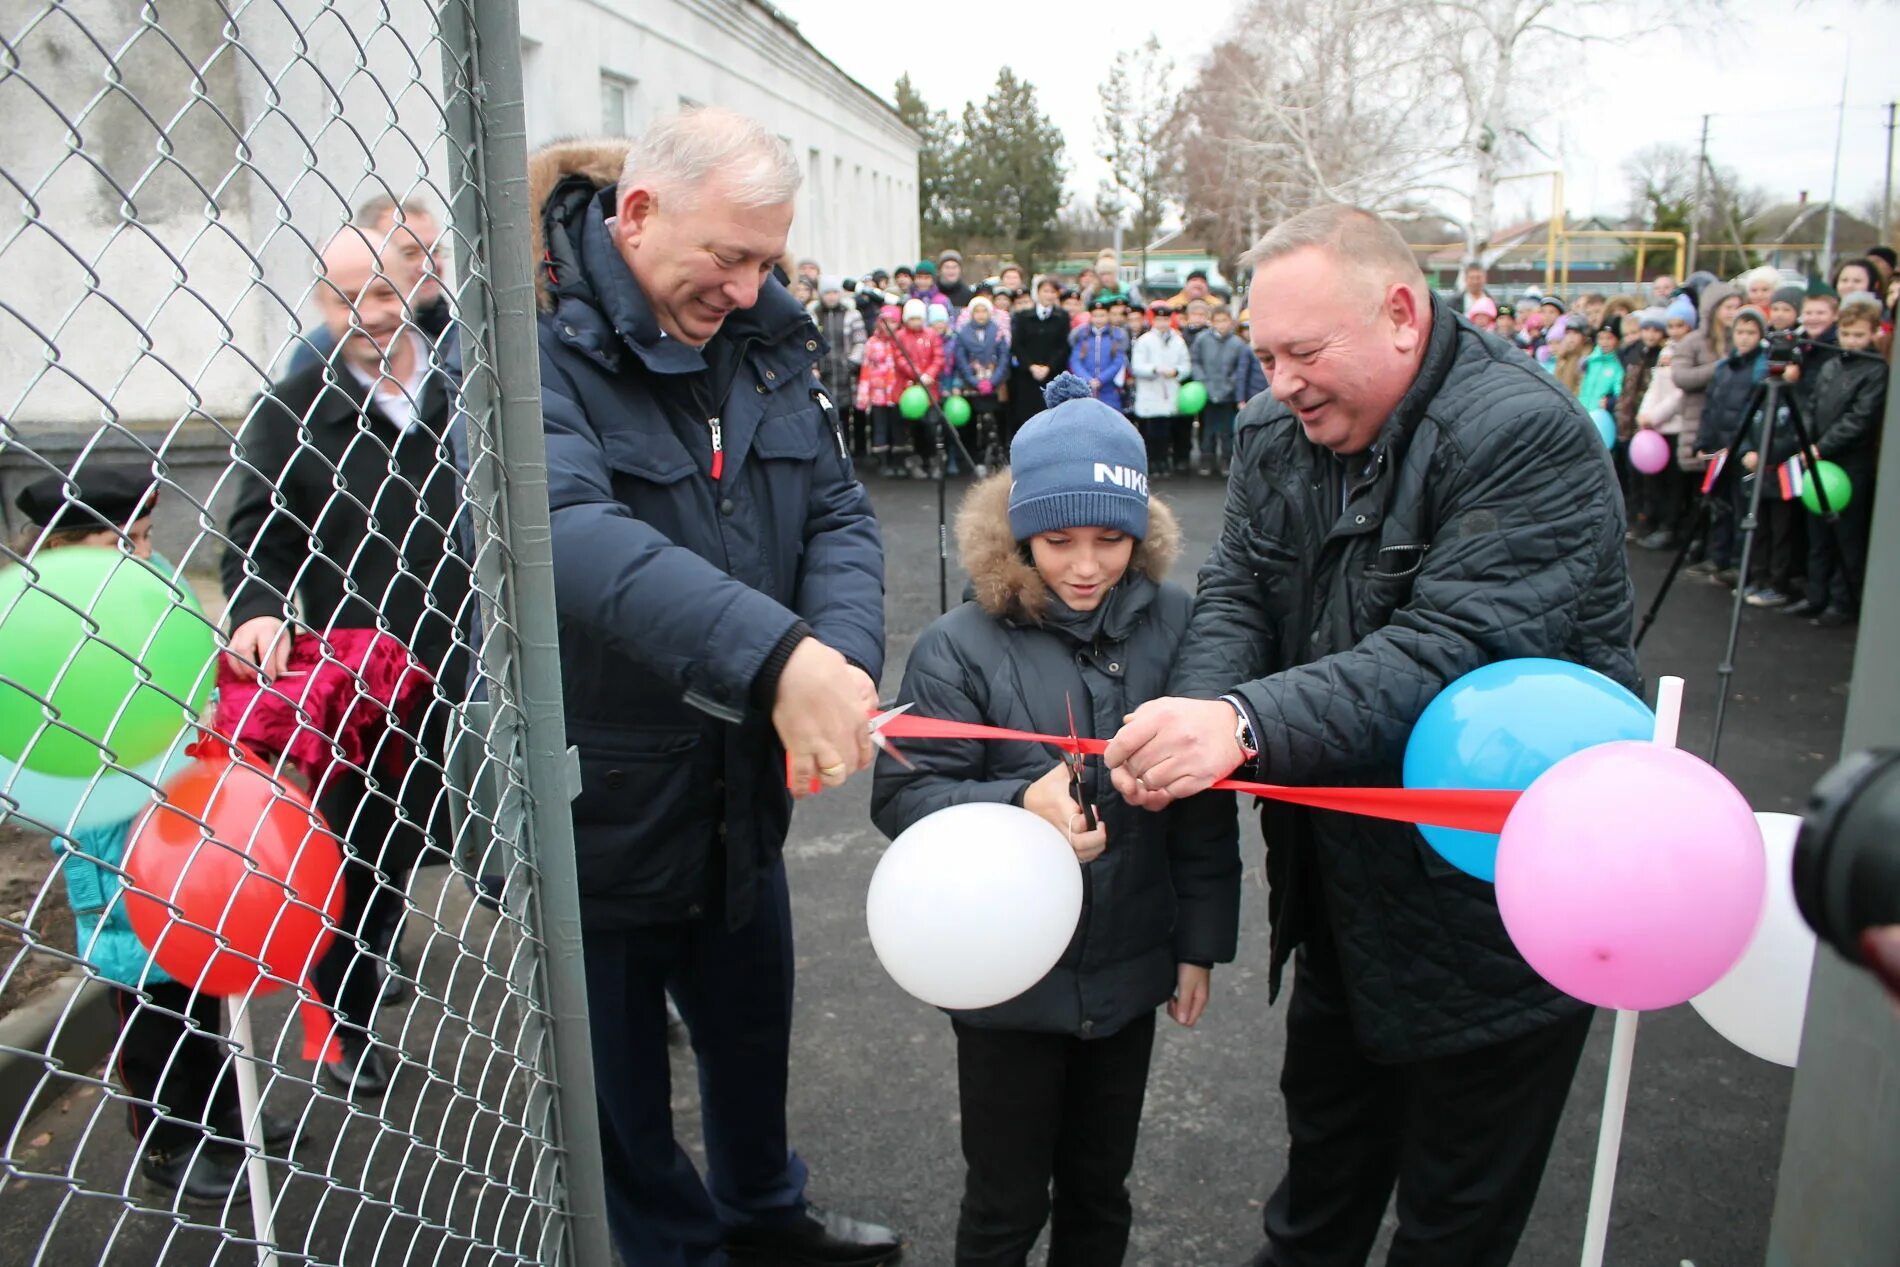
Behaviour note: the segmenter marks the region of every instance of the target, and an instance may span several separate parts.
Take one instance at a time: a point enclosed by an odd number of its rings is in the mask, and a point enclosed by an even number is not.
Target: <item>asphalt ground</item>
[[[801,805],[787,849],[797,930],[798,990],[790,1113],[795,1145],[812,1167],[811,1197],[830,1208],[892,1224],[909,1237],[911,1267],[949,1264],[961,1178],[953,1044],[947,1020],[897,989],[876,963],[865,932],[863,898],[884,841],[867,819],[868,778]],[[1266,1002],[1266,906],[1259,834],[1249,815],[1242,845],[1247,868],[1239,959],[1216,970],[1209,1012],[1192,1033],[1162,1019],[1133,1183],[1136,1218],[1131,1264],[1241,1264],[1258,1244],[1260,1205],[1283,1167],[1286,1125],[1277,1089],[1285,1006]],[[1721,1267],[1762,1262],[1792,1073],[1730,1047],[1685,1006],[1642,1019],[1607,1258],[1614,1264]],[[504,1185],[429,1184],[430,1157],[494,1158],[519,1138],[502,1120],[470,1123],[469,1096],[506,1069],[463,1056],[401,1073],[386,1107],[413,1147],[374,1146],[373,1118],[309,1096],[298,1076],[273,1081],[266,1106],[304,1117],[299,1173],[280,1168],[279,1234],[290,1260],[381,1264],[491,1261],[440,1230],[443,1217],[481,1217],[491,1230],[515,1220],[531,1241],[534,1216]],[[1720,765],[1760,810],[1795,810],[1837,751],[1854,637],[1754,610],[1745,611]],[[13,1178],[0,1194],[0,1263],[247,1263],[254,1252],[114,1197],[82,1196],[62,1181]],[[502,994],[446,938],[482,946],[494,923],[437,870],[420,874],[416,891],[435,918],[408,922],[404,943],[431,996],[383,1019],[417,1061],[495,1029]],[[1610,1017],[1598,1017],[1517,1264],[1574,1263],[1581,1244],[1609,1041]],[[870,481],[886,537],[889,642],[885,689],[893,690],[917,632],[938,614],[936,489],[933,484]],[[1683,746],[1706,753],[1730,608],[1727,593],[1688,579],[1673,591],[1643,649],[1644,672],[1687,677]],[[74,1168],[89,1189],[125,1189],[134,1159],[117,1111],[100,1111],[97,1086],[79,1086],[17,1133],[10,1152],[44,1176]],[[1216,480],[1158,482],[1188,536],[1178,578],[1189,584],[1217,529],[1223,489]],[[673,1091],[680,1134],[697,1156],[697,1087],[689,1052],[676,1050]],[[1639,612],[1656,590],[1668,558],[1635,551]],[[326,1167],[347,1171],[357,1196],[308,1172]],[[259,1033],[276,1033],[283,1004],[264,1004]],[[430,1218],[398,1217],[390,1201],[424,1202]],[[493,1100],[513,1119],[521,1102],[512,1093]],[[952,560],[950,591],[955,602],[964,581]],[[249,1229],[242,1209],[226,1214],[229,1227]],[[308,1076],[290,1052],[286,1070]],[[490,959],[506,960],[505,936]]]

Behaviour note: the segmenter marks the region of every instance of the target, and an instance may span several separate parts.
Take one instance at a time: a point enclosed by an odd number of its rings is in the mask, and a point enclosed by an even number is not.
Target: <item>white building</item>
[[[224,5],[168,4],[160,17],[112,0],[74,0],[53,12],[26,0],[0,0],[13,70],[0,76],[0,174],[11,191],[0,222],[0,534],[13,531],[12,492],[89,443],[161,451],[175,479],[202,492],[224,467],[233,426],[276,372],[289,342],[315,321],[316,253],[362,201],[381,193],[446,209],[451,185],[435,15],[441,0],[294,0],[248,9],[236,43]],[[724,105],[767,121],[791,143],[806,172],[789,248],[833,271],[861,271],[917,257],[917,138],[886,103],[819,54],[784,17],[759,0],[526,0],[521,6],[530,145],[564,135],[629,132],[685,102]],[[459,241],[452,227],[446,253],[453,278]],[[167,515],[189,517],[189,503],[172,497]]]
[[[529,147],[561,137],[594,133],[636,133],[655,117],[694,104],[721,105],[767,122],[791,145],[806,174],[789,242],[795,256],[817,258],[825,271],[856,274],[916,259],[918,250],[917,184],[919,140],[887,102],[839,69],[802,36],[794,23],[762,0],[541,0],[521,7]]]

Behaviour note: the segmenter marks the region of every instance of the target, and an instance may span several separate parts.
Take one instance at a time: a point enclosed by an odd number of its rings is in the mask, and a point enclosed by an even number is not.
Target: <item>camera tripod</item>
[[[1816,448],[1798,403],[1781,376],[1786,363],[1770,363],[1768,377],[1753,387],[1744,410],[1743,436],[1754,430],[1757,470],[1736,477],[1754,479],[1738,529],[1737,577],[1724,655],[1717,668],[1718,690],[1708,760],[1714,765],[1719,752],[1736,655],[1765,482],[1773,476],[1774,432],[1780,418],[1787,417],[1800,444],[1796,457],[1810,473],[1823,520],[1831,525],[1839,521],[1839,511],[1832,506],[1824,483],[1814,473]],[[1716,516],[1725,512],[1716,494],[1729,472],[1723,471],[1703,499],[1694,527],[1687,533],[1641,623],[1632,644],[1638,647],[1654,622],[1677,577],[1695,546],[1709,537]],[[1842,571],[1851,594],[1853,579]]]
[[[925,414],[936,444],[937,524],[940,612],[948,611],[948,585],[947,457],[949,444],[954,443],[955,448],[973,473],[980,472],[980,464],[975,461],[957,429],[950,425],[934,395]],[[880,316],[877,325],[879,332],[886,334],[894,349],[908,367],[913,381],[921,385],[921,374],[914,360],[896,335],[896,329],[887,318]]]

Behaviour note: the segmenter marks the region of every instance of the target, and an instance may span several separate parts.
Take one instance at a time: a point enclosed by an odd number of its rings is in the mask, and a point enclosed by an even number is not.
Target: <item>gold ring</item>
[[[846,768],[842,763],[820,767],[820,774],[826,777],[830,777],[843,772]]]

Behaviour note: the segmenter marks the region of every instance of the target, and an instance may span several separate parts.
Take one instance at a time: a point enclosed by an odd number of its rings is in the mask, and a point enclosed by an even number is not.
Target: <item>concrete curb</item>
[[[73,970],[0,1020],[0,1131],[10,1132],[47,1106],[73,1085],[67,1076],[48,1076],[48,1057],[69,1073],[87,1073],[112,1050],[119,1028],[112,996],[114,987],[84,972]]]

